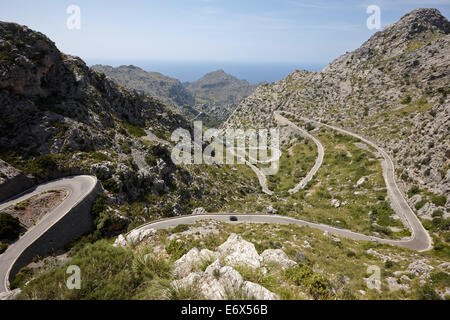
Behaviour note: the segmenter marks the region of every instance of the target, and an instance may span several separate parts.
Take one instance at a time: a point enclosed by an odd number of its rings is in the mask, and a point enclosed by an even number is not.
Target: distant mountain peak
[[[226,78],[231,80],[232,79],[236,79],[237,81],[237,78],[230,74],[226,73],[223,69],[219,69],[219,70],[211,72],[208,73],[198,80],[196,81],[199,81],[203,79],[209,79],[214,78],[221,79]]]

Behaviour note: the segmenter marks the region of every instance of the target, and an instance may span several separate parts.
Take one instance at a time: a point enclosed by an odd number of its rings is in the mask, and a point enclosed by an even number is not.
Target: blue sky
[[[54,40],[61,51],[78,56],[86,60],[131,60],[207,61],[303,63],[326,64],[343,53],[356,49],[376,31],[366,28],[366,7],[374,3],[381,8],[382,26],[395,22],[404,14],[418,7],[436,7],[449,19],[450,13],[450,0],[396,0],[370,1],[256,0],[133,0],[126,1],[110,0],[52,0],[26,1],[22,0],[4,1],[0,1],[0,20],[20,23],[42,32]],[[81,30],[69,30],[66,26],[67,15],[66,10],[71,3],[81,7]]]

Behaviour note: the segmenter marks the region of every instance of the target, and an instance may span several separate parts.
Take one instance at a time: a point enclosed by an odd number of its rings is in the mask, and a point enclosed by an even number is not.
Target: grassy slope
[[[258,224],[216,224],[220,234],[210,234],[200,239],[195,239],[194,234],[185,233],[188,227],[160,231],[158,237],[140,245],[125,249],[112,247],[110,243],[103,240],[80,249],[72,249],[72,259],[62,266],[53,269],[35,277],[24,289],[19,298],[24,299],[160,299],[171,298],[200,299],[200,293],[187,291],[175,293],[169,290],[169,284],[173,277],[171,270],[172,263],[192,247],[214,249],[226,240],[230,233],[241,233],[243,238],[254,243],[259,253],[269,248],[282,248],[293,259],[301,262],[300,270],[291,270],[283,273],[277,267],[269,267],[266,275],[243,267],[237,268],[246,280],[257,282],[276,293],[283,299],[309,299],[313,298],[338,299],[413,299],[424,298],[423,287],[441,292],[449,283],[448,276],[443,276],[436,266],[442,262],[433,251],[426,253],[418,253],[405,249],[368,242],[361,242],[344,239],[338,242],[316,230],[305,227]],[[385,278],[393,276],[393,272],[405,270],[410,263],[424,258],[435,268],[431,274],[432,283],[428,278],[421,286],[418,277],[411,276],[410,290],[389,292]],[[65,273],[67,265],[80,265],[82,272],[82,290],[68,290],[64,284],[68,276]],[[381,268],[382,287],[380,292],[366,287],[367,269],[368,265],[375,265]],[[145,261],[142,256],[153,251],[156,246],[164,246],[169,254],[166,261],[162,256]],[[169,240],[168,236],[177,232],[177,238],[182,239],[184,244],[175,246],[175,240]],[[324,284],[326,288],[317,295],[312,284]],[[387,256],[388,264],[378,254]],[[299,279],[299,271],[307,276]],[[399,261],[393,262],[388,257],[394,257]],[[199,271],[207,265],[198,267]],[[367,251],[372,248],[376,253]],[[305,247],[305,240],[310,246]],[[365,295],[359,290],[365,290]]]

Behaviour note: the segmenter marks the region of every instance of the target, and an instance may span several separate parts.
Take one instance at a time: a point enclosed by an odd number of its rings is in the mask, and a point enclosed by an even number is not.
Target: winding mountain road
[[[4,209],[10,206],[21,202],[43,192],[54,190],[63,190],[67,191],[67,196],[58,206],[44,216],[36,225],[31,228],[2,254],[0,256],[0,293],[9,290],[9,275],[13,266],[25,250],[28,247],[36,241],[61,219],[89,195],[93,192],[97,184],[97,178],[92,176],[83,176],[76,176],[63,178],[39,185],[28,190],[19,195],[14,198],[0,204],[0,210]]]
[[[305,187],[309,181],[313,178],[321,166],[323,161],[324,155],[324,148],[320,141],[310,134],[305,130],[296,125],[276,111],[274,112],[275,120],[279,122],[280,124],[289,126],[306,138],[310,139],[316,144],[318,151],[318,155],[315,163],[313,167],[301,181],[293,188],[288,191],[290,194],[294,194]],[[267,180],[266,176],[260,168],[253,164],[254,163],[259,162],[255,159],[252,159],[250,155],[248,155],[253,162],[249,161],[243,156],[237,153],[235,153],[233,149],[229,150],[240,159],[248,166],[252,169],[257,176],[258,180],[263,192],[269,195],[273,195],[275,193],[269,189],[267,184]]]
[[[323,224],[308,221],[286,216],[257,214],[230,214],[222,213],[220,214],[211,214],[184,216],[174,218],[170,218],[152,222],[142,225],[134,230],[159,229],[163,229],[175,227],[182,224],[194,224],[197,222],[204,220],[212,220],[234,224],[241,223],[259,223],[282,224],[286,225],[291,224],[302,226],[306,226],[328,232],[335,235],[355,240],[372,241],[402,247],[419,251],[425,251],[429,247],[422,242],[415,239],[399,240],[395,240],[385,239],[377,237],[365,235],[360,233]],[[230,221],[230,215],[237,217],[238,221]]]
[[[325,124],[318,121],[299,116],[290,112],[283,112],[284,114],[288,114],[306,121],[308,121],[317,125],[326,127],[354,137],[371,146],[383,157],[383,161],[381,161],[383,176],[385,181],[389,199],[391,200],[391,205],[394,211],[397,213],[404,223],[411,231],[411,237],[407,240],[394,241],[384,242],[386,243],[395,244],[420,251],[429,250],[432,246],[432,242],[429,235],[418,218],[409,206],[399,189],[395,179],[394,165],[391,158],[383,149],[373,142],[366,138],[365,138],[358,134],[348,130],[331,125]]]
[[[324,154],[324,148],[321,142],[316,138],[310,134],[305,130],[296,125],[286,118],[281,115],[279,111],[274,111],[274,117],[279,123],[291,126],[295,130],[307,138],[312,140],[317,146],[318,154],[316,161],[313,167],[303,179],[293,188],[288,191],[290,194],[294,194],[305,187],[309,181],[311,181],[314,176],[320,168],[323,162]],[[300,117],[305,120],[307,118]]]
[[[376,149],[383,158],[382,165],[383,175],[391,202],[391,205],[396,213],[400,216],[406,225],[411,231],[411,238],[400,240],[394,240],[371,236],[366,235],[348,230],[285,216],[271,215],[245,214],[238,215],[231,214],[239,218],[237,222],[231,222],[229,218],[230,214],[213,214],[185,216],[152,222],[136,228],[137,230],[150,229],[164,229],[174,227],[181,224],[193,224],[202,220],[213,220],[230,223],[261,223],[284,224],[293,224],[301,226],[306,226],[324,231],[340,236],[355,240],[375,241],[380,243],[392,245],[420,251],[424,251],[429,250],[432,246],[431,238],[407,203],[399,190],[395,180],[394,169],[394,165],[389,155],[381,148],[371,141],[355,133],[341,128],[326,124],[287,112],[283,112],[320,126],[324,126],[352,136],[366,143]],[[274,116],[277,121],[283,124],[289,125],[302,134],[314,141],[318,148],[318,156],[315,164],[313,168],[303,180],[294,188],[290,190],[291,194],[297,192],[307,184],[318,171],[323,161],[324,153],[324,149],[319,140],[281,115],[281,112],[275,111]],[[256,166],[255,169],[262,188],[267,190],[272,194],[265,183],[265,176]],[[264,177],[262,184],[260,175]],[[247,164],[253,166],[249,161]]]
[[[229,218],[230,214],[213,214],[184,216],[156,221],[140,226],[136,230],[151,229],[163,229],[173,227],[182,224],[193,224],[202,220],[213,220],[230,223],[256,223],[291,224],[310,227],[355,240],[367,240],[422,251],[429,250],[432,246],[432,242],[428,233],[407,203],[397,186],[394,173],[394,165],[389,155],[381,148],[371,141],[353,132],[337,127],[302,117],[302,119],[352,136],[375,148],[383,158],[382,164],[383,174],[391,204],[394,210],[408,226],[412,234],[409,239],[397,240],[385,239],[366,235],[348,230],[285,216],[256,214],[233,215],[239,218],[237,222],[231,222]],[[91,176],[75,176],[52,181],[33,188],[7,201],[0,204],[0,210],[25,200],[42,192],[53,190],[66,190],[69,194],[60,204],[43,218],[5,251],[0,257],[0,293],[9,291],[9,275],[12,268],[23,252],[82,201],[92,193],[98,183],[96,178]],[[282,116],[280,112],[275,112],[274,116],[280,121],[291,126],[298,131],[312,139],[318,147],[319,154],[314,167],[307,176],[291,191],[296,192],[307,184],[318,170],[323,160],[324,148],[318,140]],[[265,176],[258,168],[254,166],[264,192],[271,193],[265,185]],[[298,117],[300,116],[287,112],[283,113]]]

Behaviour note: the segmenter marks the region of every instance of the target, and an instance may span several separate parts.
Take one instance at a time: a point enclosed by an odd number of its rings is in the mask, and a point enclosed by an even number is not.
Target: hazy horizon
[[[90,66],[97,64],[108,65],[114,67],[133,65],[150,72],[157,72],[162,74],[179,80],[182,82],[192,82],[198,80],[208,73],[216,71],[221,69],[225,72],[241,80],[245,80],[252,84],[258,84],[264,82],[275,82],[284,78],[298,68],[300,70],[316,71],[320,70],[327,65],[302,63],[272,63],[242,62],[206,61],[205,62],[197,61],[137,60],[139,61],[93,59],[89,59],[85,62]]]

